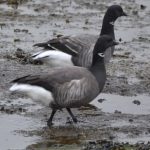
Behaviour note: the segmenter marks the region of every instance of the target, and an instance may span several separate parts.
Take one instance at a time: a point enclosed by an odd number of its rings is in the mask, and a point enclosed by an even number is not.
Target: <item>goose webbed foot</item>
[[[72,119],[74,123],[77,123],[79,121],[77,119],[73,114],[70,108],[66,108]]]
[[[52,121],[55,114],[57,110],[56,109],[52,109],[52,112],[50,117],[47,122],[48,127],[51,127],[53,125]]]
[[[53,125],[52,121],[49,121],[48,119],[47,124],[48,127],[54,126]]]

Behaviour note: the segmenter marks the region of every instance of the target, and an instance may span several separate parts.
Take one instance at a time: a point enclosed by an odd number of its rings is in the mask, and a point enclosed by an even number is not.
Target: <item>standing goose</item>
[[[104,53],[106,49],[107,48],[111,46],[117,45],[117,43],[111,37],[107,35],[102,35],[97,41],[94,48],[93,53],[93,59],[92,66],[88,69],[83,67],[79,67],[75,66],[63,68],[55,68],[51,70],[47,73],[42,73],[38,75],[30,75],[16,79],[13,81],[11,81],[15,84],[10,88],[10,91],[14,91],[23,93],[27,95],[35,101],[38,101],[46,105],[48,105],[52,108],[52,112],[47,124],[50,126],[52,125],[52,121],[53,117],[57,110],[58,109],[66,108],[69,113],[71,116],[74,122],[78,122],[77,121],[76,117],[72,113],[70,108],[74,108],[82,106],[87,104],[93,100],[102,90],[104,86],[106,78],[106,74],[104,62]]]
[[[94,47],[93,43],[95,43],[98,38],[98,36],[87,34],[86,35],[68,36],[63,36],[56,38],[44,43],[38,43],[33,46],[43,47],[45,49],[50,49],[47,51],[43,51],[33,54],[32,56],[34,60],[40,60],[47,64],[53,66],[51,67],[62,66],[71,66],[76,65],[74,66],[90,67],[92,63],[93,47]],[[110,35],[115,41],[114,27],[114,23],[118,17],[123,16],[127,16],[125,12],[123,10],[121,6],[117,5],[111,5],[106,12],[104,17],[101,31],[100,36],[103,35]],[[110,59],[113,54],[114,50],[114,47],[108,48],[105,54],[105,62],[109,62]],[[60,50],[58,51],[55,50]]]

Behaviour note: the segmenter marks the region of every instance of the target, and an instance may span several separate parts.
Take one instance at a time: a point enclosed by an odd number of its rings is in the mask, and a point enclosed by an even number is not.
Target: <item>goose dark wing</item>
[[[76,56],[78,53],[76,50],[77,45],[76,44],[69,36],[63,36],[61,37],[55,38],[44,43],[38,43],[32,46],[34,46],[43,47],[44,49],[55,50],[59,50],[68,54],[73,55],[71,56]]]
[[[66,69],[64,68],[60,68],[54,69],[47,73],[47,72],[39,74],[40,75],[29,75],[19,78],[16,79],[12,81],[14,83],[27,84],[39,86],[51,91],[56,87],[59,85],[63,84],[72,80],[79,80],[84,77],[88,76],[88,74],[90,74],[87,69],[78,67],[71,67]]]
[[[33,46],[35,46],[42,47],[46,49],[55,50],[53,49],[58,50],[59,50],[68,54],[72,55],[73,56],[77,56],[80,52],[81,54],[83,50],[88,50],[91,46],[91,44],[95,43],[98,37],[98,36],[91,35],[89,34],[84,34],[86,35],[69,36],[64,36],[58,37],[54,39],[47,41],[49,42],[42,43],[38,43]]]

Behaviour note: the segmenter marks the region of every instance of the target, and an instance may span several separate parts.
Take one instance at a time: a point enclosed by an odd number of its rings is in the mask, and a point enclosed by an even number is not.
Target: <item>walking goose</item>
[[[42,47],[47,50],[48,49],[50,50],[48,51],[43,51],[33,54],[32,56],[34,60],[40,60],[49,65],[53,67],[60,66],[73,66],[71,65],[86,67],[90,67],[92,63],[92,59],[94,43],[95,43],[99,36],[87,34],[86,35],[68,36],[63,36],[47,41],[49,42],[35,44],[34,46]],[[114,23],[118,17],[123,16],[127,16],[125,12],[123,10],[121,6],[117,5],[113,5],[108,8],[108,9],[105,14],[100,35],[109,35],[114,39],[115,39],[114,28]],[[110,59],[113,54],[114,50],[113,46],[106,51],[105,56],[105,62],[109,62]],[[60,50],[58,51],[55,50]]]
[[[38,75],[30,75],[19,78],[12,81],[14,84],[10,87],[10,91],[14,91],[23,93],[27,95],[35,101],[38,101],[46,105],[48,105],[52,108],[52,112],[50,117],[47,123],[49,127],[50,126],[52,125],[52,120],[54,115],[58,109],[66,108],[69,113],[71,116],[74,122],[78,122],[76,118],[73,114],[70,108],[74,108],[82,106],[87,104],[93,100],[102,90],[104,86],[106,78],[106,74],[104,62],[104,53],[106,49],[107,48],[111,46],[117,45],[118,43],[114,41],[111,36],[106,35],[100,36],[96,43],[93,52],[93,57],[92,66],[89,68],[87,68],[75,66],[63,68],[54,68],[47,72],[42,73]]]

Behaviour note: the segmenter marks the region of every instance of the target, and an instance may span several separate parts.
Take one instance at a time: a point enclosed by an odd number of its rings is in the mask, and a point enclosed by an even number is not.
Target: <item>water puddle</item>
[[[37,117],[33,118],[33,117],[29,115],[31,117],[23,116],[27,113],[29,114],[34,112],[37,111],[42,108],[42,106],[34,103],[30,100],[32,99],[18,98],[20,99],[11,99],[11,101],[6,99],[1,99],[0,102],[0,110],[1,108],[0,117],[0,149],[4,150],[13,149],[23,149],[27,147],[29,145],[37,142],[41,137],[37,136],[32,136],[27,133],[34,130],[38,130],[37,131],[42,127],[44,122],[40,122],[42,121]]]
[[[150,98],[148,95],[144,95],[132,96],[133,97],[127,96],[122,96],[111,94],[100,94],[91,104],[99,108],[100,109],[104,112],[114,114],[114,113],[118,114],[118,116],[118,117],[108,121],[110,121],[110,126],[113,130],[114,128],[114,141],[117,142],[127,142],[131,144],[135,144],[140,142],[145,143],[149,142],[150,140],[149,127],[149,117],[148,117],[150,113]],[[119,115],[120,116],[122,116],[120,119]]]
[[[116,110],[126,114],[150,114],[150,97],[145,95],[133,96],[134,97],[122,96],[110,94],[100,94],[91,104],[99,108],[104,112],[114,113]],[[139,105],[134,103],[135,100],[139,101],[140,103]],[[106,100],[101,103],[98,100],[100,99],[104,99]]]
[[[4,150],[13,149],[22,149],[26,148],[27,145],[35,143],[39,138],[40,137],[34,136],[24,136],[21,132],[21,130],[25,130],[27,131],[31,130],[35,129],[34,130],[41,126],[40,121],[32,118],[26,117],[20,115],[16,115],[0,114],[0,123],[1,121],[0,130],[0,149]]]

